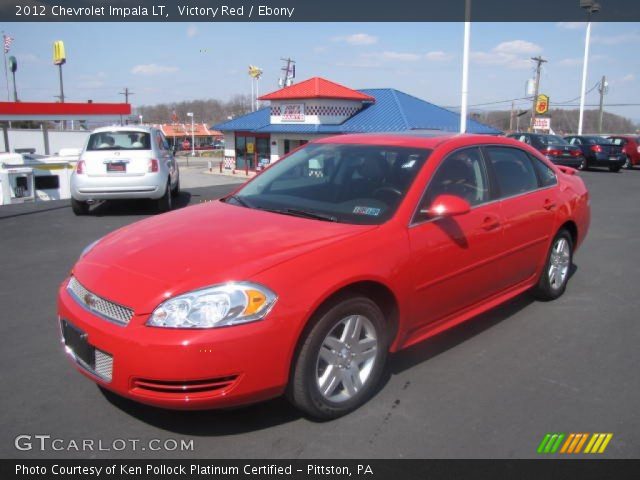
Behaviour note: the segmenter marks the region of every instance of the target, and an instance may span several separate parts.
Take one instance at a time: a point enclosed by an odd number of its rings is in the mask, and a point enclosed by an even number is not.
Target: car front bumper
[[[144,323],[149,315],[135,315],[125,327],[109,321],[86,309],[66,290],[66,280],[59,289],[58,302],[58,317],[83,332],[90,347],[96,349],[95,365],[89,365],[79,360],[70,346],[65,348],[69,358],[80,372],[101,386],[117,394],[145,404],[172,409],[203,409],[228,407],[252,403],[278,396],[283,393],[288,379],[292,337],[281,323],[272,320],[273,310],[265,320],[232,327],[196,330],[147,327]],[[111,363],[105,370],[105,360]]]
[[[71,196],[75,199],[80,201],[118,199],[159,199],[164,195],[167,183],[167,175],[160,173],[151,173],[136,175],[91,176],[86,174],[80,175],[74,173],[71,178]]]

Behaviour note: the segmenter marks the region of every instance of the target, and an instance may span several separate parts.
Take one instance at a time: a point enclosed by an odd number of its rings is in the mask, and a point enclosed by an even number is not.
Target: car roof
[[[408,131],[406,132],[388,132],[353,134],[339,135],[317,139],[314,143],[354,144],[375,145],[403,146],[433,149],[441,145],[454,142],[462,145],[507,143],[520,146],[521,142],[503,136],[491,135],[469,134],[464,134],[435,131]]]
[[[139,132],[150,133],[153,127],[148,126],[132,125],[126,125],[122,126],[118,125],[112,125],[114,126],[109,126],[97,128],[92,131],[92,133],[111,132],[117,132],[121,131],[132,132]]]

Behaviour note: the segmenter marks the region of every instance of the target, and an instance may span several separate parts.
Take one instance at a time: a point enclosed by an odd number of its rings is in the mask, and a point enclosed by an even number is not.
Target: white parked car
[[[80,155],[77,166],[71,177],[71,203],[73,211],[76,215],[88,214],[90,204],[96,201],[119,199],[151,199],[157,201],[158,211],[169,211],[172,207],[172,198],[178,195],[180,188],[179,167],[164,135],[159,129],[141,126],[100,127],[91,133]]]

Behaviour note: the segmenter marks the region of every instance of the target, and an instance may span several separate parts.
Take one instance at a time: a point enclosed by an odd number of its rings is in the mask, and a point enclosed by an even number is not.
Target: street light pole
[[[194,119],[194,114],[193,112],[189,112],[188,111],[187,116],[191,117],[191,130],[192,136],[191,147],[192,149],[191,156],[195,156],[195,140]]]
[[[593,0],[580,0],[580,7],[588,10],[588,19],[585,37],[585,44],[582,75],[580,105],[578,129],[578,135],[581,135],[583,131],[583,123],[584,109],[586,90],[587,73],[589,52],[591,28],[591,17],[593,13],[597,13],[600,9],[600,5]]]
[[[468,80],[469,60],[470,38],[470,26],[471,0],[466,0],[465,5],[465,16],[464,35],[463,58],[462,85],[461,97],[460,126],[460,133],[466,133],[467,127],[467,115],[468,93]]]

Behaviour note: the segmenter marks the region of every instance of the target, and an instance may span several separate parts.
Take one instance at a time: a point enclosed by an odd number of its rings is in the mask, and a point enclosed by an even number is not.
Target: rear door
[[[486,146],[484,151],[488,160],[489,169],[496,185],[500,201],[500,215],[503,220],[503,234],[501,256],[496,269],[501,283],[500,288],[509,288],[532,278],[545,260],[555,224],[557,206],[557,180],[554,171],[543,162],[518,148],[502,146]]]
[[[114,130],[95,132],[90,135],[87,145],[81,159],[85,161],[86,171],[89,176],[140,176],[148,172],[150,158],[152,158],[152,141],[150,133],[141,131]]]
[[[159,162],[168,173],[170,177],[172,185],[176,182],[177,167],[175,158],[163,133],[159,130],[153,130],[154,137],[156,140],[156,149]]]
[[[411,315],[412,329],[435,322],[479,302],[495,293],[500,285],[500,272],[495,268],[494,259],[501,253],[502,220],[500,216],[499,202],[492,202],[488,175],[480,149],[473,147],[454,151],[444,159],[429,183],[409,230],[409,236],[412,253],[412,274],[415,290],[412,296]],[[430,218],[419,211],[428,208],[439,194],[459,195],[471,204],[471,211],[464,215],[442,218]]]

